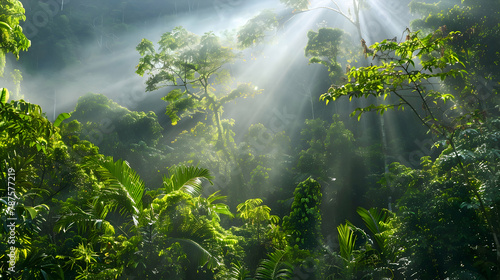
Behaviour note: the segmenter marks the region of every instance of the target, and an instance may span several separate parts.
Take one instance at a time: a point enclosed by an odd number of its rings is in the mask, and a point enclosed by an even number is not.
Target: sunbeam
[[[480,0],[257,0],[0,0],[0,215],[4,225],[0,231],[0,279],[201,279],[474,279],[497,280],[500,273],[500,133],[500,31],[500,1]]]

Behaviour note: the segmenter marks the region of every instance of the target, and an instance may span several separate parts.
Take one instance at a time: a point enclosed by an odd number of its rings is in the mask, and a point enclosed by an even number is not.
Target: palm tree
[[[218,214],[232,215],[226,204],[215,202],[225,198],[214,193],[207,199],[200,197],[203,181],[211,182],[212,177],[207,169],[189,166],[175,166],[169,169],[168,175],[164,176],[162,188],[152,192],[154,200],[148,205],[144,206],[142,201],[144,194],[144,183],[127,162],[122,160],[114,161],[112,157],[90,159],[84,164],[90,169],[95,171],[95,175],[102,183],[97,189],[96,195],[87,203],[85,209],[72,204],[66,207],[66,214],[60,217],[56,225],[56,231],[67,230],[71,227],[76,225],[79,232],[94,232],[96,237],[103,233],[109,236],[114,236],[114,229],[119,228],[127,237],[132,233],[141,240],[138,253],[144,256],[145,261],[140,261],[145,268],[149,270],[147,260],[153,258],[161,258],[162,252],[176,243],[180,244],[183,252],[187,254],[188,259],[199,267],[214,268],[221,264],[218,247],[236,243],[235,239],[228,238],[218,225]],[[129,221],[116,225],[107,215],[116,210]],[[211,219],[196,216],[191,213],[196,205],[203,207],[205,212],[210,214]],[[128,232],[121,229],[131,222],[133,226]]]
[[[63,210],[66,214],[61,215],[56,223],[55,232],[68,231],[72,226],[77,226],[78,232],[83,233],[88,233],[93,238],[98,237],[100,233],[105,233],[113,235],[115,231],[110,221],[106,219],[109,213],[117,209],[123,215],[130,215],[135,226],[138,226],[138,216],[143,211],[142,198],[144,191],[144,183],[126,161],[119,160],[115,162],[112,157],[107,157],[103,159],[95,158],[88,159],[84,165],[94,171],[104,184],[97,187],[97,194],[90,201],[86,201],[85,210],[73,203],[67,203]]]

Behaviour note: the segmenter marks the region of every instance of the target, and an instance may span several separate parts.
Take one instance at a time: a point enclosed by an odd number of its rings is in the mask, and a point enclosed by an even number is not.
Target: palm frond
[[[388,212],[385,210],[380,210],[373,208],[368,210],[361,207],[357,207],[357,212],[360,216],[367,227],[373,235],[376,243],[380,250],[383,250],[385,241],[381,235],[385,230],[382,224],[386,222],[388,217]]]
[[[346,224],[342,224],[337,227],[338,233],[338,237],[340,249],[341,257],[347,262],[348,262],[352,259],[352,255],[354,248],[356,239],[356,235],[354,235],[354,232],[350,226]]]
[[[96,207],[97,203],[89,203],[88,208],[84,210],[76,205],[72,205],[63,209],[66,213],[59,217],[55,225],[54,230],[56,233],[61,231],[66,232],[76,225],[78,233],[89,233],[91,239],[97,237],[96,233],[101,233],[114,234],[114,228],[108,221],[104,220],[105,216],[102,208]]]
[[[256,279],[274,280],[289,279],[293,276],[293,266],[285,259],[287,251],[283,250],[278,250],[274,252],[269,254],[268,253],[268,258],[261,260],[256,272]]]
[[[221,191],[216,191],[216,192],[210,195],[206,200],[208,203],[209,210],[215,212],[218,220],[220,220],[219,214],[221,214],[226,215],[232,218],[234,217],[228,205],[223,203],[213,203],[216,201],[225,201],[227,197],[227,196],[216,195]]]
[[[223,264],[222,262],[201,245],[197,242],[191,239],[187,238],[169,238],[170,241],[175,242],[179,242],[183,248],[184,252],[188,255],[188,257],[194,258],[198,265],[201,267],[207,266],[208,269],[212,269],[217,267]]]
[[[16,267],[17,270],[22,271],[22,275],[20,279],[36,279],[53,280],[64,279],[64,274],[62,269],[60,265],[58,265],[53,256],[50,256],[44,253],[39,250],[30,253],[27,258],[21,261]]]
[[[228,280],[249,280],[251,279],[250,275],[250,271],[246,269],[246,267],[238,261],[235,263],[231,263],[231,267]]]
[[[190,194],[191,196],[196,197],[202,194],[202,180],[206,180],[213,184],[211,180],[213,178],[210,174],[208,169],[201,168],[193,166],[174,166],[169,169],[169,176],[163,176],[163,185],[167,194],[173,191],[180,190]]]
[[[91,160],[96,166],[96,171],[104,181],[106,187],[102,190],[99,200],[109,203],[110,207],[119,207],[122,214],[126,211],[134,216],[138,216],[143,207],[142,202],[142,197],[144,193],[144,183],[133,169],[129,166],[128,162],[121,160],[114,162],[112,157],[108,157],[103,161]]]

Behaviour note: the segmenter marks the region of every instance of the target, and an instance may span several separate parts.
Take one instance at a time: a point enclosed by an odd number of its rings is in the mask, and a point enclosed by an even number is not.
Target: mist
[[[0,55],[7,53],[0,98],[0,216],[6,222],[0,234],[3,251],[0,255],[0,278],[106,279],[496,279],[500,273],[500,238],[499,145],[500,115],[499,26],[500,2],[481,0],[468,1],[388,0],[83,0],[3,0],[0,21]],[[22,15],[21,1],[25,9],[26,21],[19,23],[32,46],[16,60],[12,54],[26,45],[16,20]]]
[[[156,42],[164,32],[168,32],[177,26],[183,26],[192,33],[201,34],[210,31],[220,34],[224,31],[233,31],[264,9],[271,9],[283,13],[293,12],[275,1],[224,1],[218,0],[205,2],[195,1],[181,4],[176,1],[164,2],[163,7],[158,7],[159,14],[155,17],[147,18],[134,29],[115,33],[105,33],[91,40],[81,42],[77,49],[78,61],[60,69],[51,67],[52,62],[55,58],[48,57],[39,58],[46,62],[39,66],[39,71],[27,71],[23,69],[23,58],[18,62],[11,63],[10,67],[20,68],[24,77],[22,88],[25,98],[35,103],[40,104],[49,117],[53,118],[54,103],[56,114],[72,111],[79,96],[88,92],[101,93],[132,110],[152,110],[158,113],[164,108],[164,104],[156,101],[166,93],[159,91],[145,93],[144,79],[135,74],[135,69],[140,57],[135,47],[143,37]],[[264,94],[251,101],[261,108],[257,111],[273,111],[265,106],[274,102],[281,102],[282,98],[295,100],[293,111],[307,110],[300,104],[306,104],[310,107],[310,98],[317,100],[318,95],[326,89],[311,89],[311,81],[323,70],[317,65],[308,65],[308,61],[304,54],[304,48],[307,42],[307,31],[322,26],[330,26],[344,29],[353,35],[353,41],[357,41],[354,26],[339,14],[323,9],[313,11],[291,17],[266,45],[245,51],[245,57],[232,66],[238,72],[233,74],[238,81],[251,82],[263,90]],[[375,8],[377,14],[373,16],[362,11],[361,25],[367,40],[372,42],[381,38],[398,36],[409,23],[403,21],[400,11],[406,9],[406,5],[401,2],[388,3],[383,1],[371,1],[370,6]],[[32,43],[31,49],[37,49],[45,27],[42,19],[50,21],[64,11],[60,11],[61,5],[55,1],[47,1],[49,5],[48,10],[26,10],[27,21],[24,26]],[[81,8],[77,1],[65,1],[64,10]],[[98,29],[95,25],[99,18],[94,18],[85,28]],[[127,23],[127,14],[135,12],[131,8],[124,11],[124,18]],[[318,1],[317,6],[322,6],[330,1]],[[155,106],[148,108],[140,104],[146,104]],[[237,107],[233,107],[234,111],[240,111]],[[227,110],[231,117],[236,117]]]
[[[101,93],[132,110],[141,107],[141,103],[149,99],[157,100],[163,93],[145,93],[144,79],[135,74],[135,69],[140,57],[135,48],[142,38],[146,38],[154,42],[158,41],[161,35],[177,26],[182,26],[194,33],[201,34],[211,31],[220,32],[230,27],[235,28],[244,23],[245,19],[264,8],[274,8],[264,4],[266,0],[245,5],[243,1],[235,1],[231,4],[215,1],[212,5],[193,5],[189,7],[183,4],[176,4],[177,12],[173,4],[165,3],[171,9],[165,10],[171,14],[160,14],[156,17],[144,19],[137,29],[118,33],[109,34],[86,41],[81,42],[78,55],[79,61],[62,69],[51,69],[51,57],[44,57],[45,65],[39,66],[41,71],[30,73],[23,70],[21,57],[20,63],[14,63],[23,73],[25,82],[21,85],[26,98],[31,101],[42,105],[43,110],[52,114],[54,94],[57,98],[56,114],[73,110],[78,97],[88,92]],[[32,43],[32,48],[36,50],[44,25],[28,36]],[[33,11],[27,10],[26,15],[28,20],[26,25],[31,25],[30,19],[34,22],[39,14],[44,14],[44,10]],[[64,9],[68,10],[78,5],[77,1],[66,1]],[[149,110],[159,111],[162,105]],[[44,71],[45,66],[49,66],[50,71]],[[51,7],[55,10],[60,6]],[[53,16],[58,16],[57,10]],[[92,28],[90,23],[88,28]]]
[[[370,101],[349,102],[343,99],[327,106],[319,98],[332,84],[325,66],[310,63],[304,52],[307,41],[307,31],[325,27],[340,28],[348,35],[355,52],[362,52],[356,27],[343,16],[336,12],[322,7],[326,6],[340,9],[345,14],[349,13],[349,6],[332,6],[329,1],[315,1],[308,12],[298,13],[276,1],[224,1],[218,0],[209,2],[193,1],[189,2],[169,1],[160,3],[146,2],[121,8],[118,18],[132,27],[115,30],[109,27],[98,10],[75,1],[65,1],[63,8],[57,1],[49,0],[37,10],[27,7],[25,29],[32,43],[29,54],[33,57],[23,57],[12,65],[19,66],[24,77],[20,90],[29,101],[40,105],[51,121],[60,113],[73,111],[79,97],[89,93],[103,94],[117,103],[133,111],[154,111],[163,130],[163,143],[168,146],[183,131],[191,129],[202,117],[184,118],[174,127],[165,113],[166,103],[160,99],[170,91],[166,88],[150,92],[145,91],[147,77],[141,77],[134,72],[140,56],[135,48],[144,37],[156,44],[162,34],[182,25],[189,31],[199,35],[212,31],[223,39],[236,40],[236,31],[250,19],[266,9],[272,10],[286,19],[277,30],[266,33],[265,42],[241,51],[242,57],[226,67],[238,83],[250,83],[264,92],[252,98],[238,99],[224,107],[223,119],[235,119],[235,141],[239,144],[250,126],[257,123],[263,123],[269,135],[276,135],[285,130],[294,147],[300,143],[304,119],[329,119],[337,113],[364,146],[379,138],[387,150],[400,146],[398,142],[391,143],[381,138],[385,133],[392,139],[401,132],[395,122],[384,132],[378,116],[369,116],[360,122],[348,116],[356,107]],[[369,43],[400,36],[408,25],[407,4],[399,1],[373,1],[360,11],[360,27],[363,38]],[[82,27],[78,34],[69,34],[65,41],[74,40],[69,46],[75,48],[61,50],[59,45],[41,44],[43,39],[51,34],[45,34],[47,27],[69,33],[64,26],[54,25],[71,21],[73,13]],[[73,57],[73,61],[62,61],[55,50],[66,51]],[[95,16],[87,17],[77,14],[81,9],[94,12]],[[89,39],[76,42],[72,35]],[[132,17],[135,13],[142,14],[140,18]],[[23,66],[28,59],[32,64]],[[92,32],[94,36],[81,36]],[[285,154],[293,154],[292,149]],[[228,187],[222,183],[221,189]]]

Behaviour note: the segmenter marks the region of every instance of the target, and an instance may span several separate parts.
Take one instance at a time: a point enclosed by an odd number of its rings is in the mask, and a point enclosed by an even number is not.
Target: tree
[[[148,77],[146,90],[151,91],[166,87],[180,87],[171,90],[162,99],[168,103],[166,111],[174,126],[182,117],[201,112],[211,115],[212,120],[217,129],[218,148],[224,148],[227,140],[224,136],[224,132],[221,120],[224,106],[235,99],[241,97],[249,97],[261,92],[248,84],[240,84],[233,90],[230,86],[231,79],[229,70],[224,68],[225,65],[234,61],[238,56],[231,48],[221,45],[218,37],[214,33],[209,32],[200,37],[180,27],[176,27],[173,31],[164,33],[158,43],[159,47],[156,51],[153,43],[147,39],[143,39],[137,48],[141,56],[136,73],[142,76],[147,73]]]
[[[87,140],[98,146],[101,154],[125,160],[145,179],[145,183],[152,186],[161,183],[161,176],[157,173],[167,165],[167,160],[162,152],[159,150],[163,148],[160,144],[162,137],[162,128],[158,122],[156,114],[152,111],[146,112],[131,111],[101,94],[94,94],[90,93],[80,97],[73,112],[72,111],[71,124],[63,124],[63,129],[72,128],[72,137],[75,139]]]
[[[48,225],[52,223],[50,218],[53,213],[53,205],[51,200],[69,192],[69,186],[81,186],[76,178],[79,173],[75,165],[68,161],[69,154],[60,134],[59,124],[70,114],[61,114],[53,124],[47,120],[39,106],[23,101],[15,101],[7,102],[9,92],[3,88],[0,97],[0,156],[4,159],[0,163],[0,176],[2,183],[0,190],[0,214],[5,222],[14,219],[14,223],[5,224],[0,233],[1,242],[0,255],[2,275],[13,279],[32,279],[45,276],[55,279],[62,279],[62,270],[60,265],[55,259],[55,254],[48,246],[47,237]],[[10,258],[7,253],[14,253],[15,267],[8,264]],[[75,173],[69,175],[69,169]],[[10,238],[15,231],[15,238]]]
[[[450,122],[443,120],[441,111],[444,104],[455,99],[454,95],[429,89],[424,84],[435,78],[442,80],[451,77],[468,73],[459,66],[464,66],[447,43],[455,38],[458,33],[451,32],[445,36],[440,32],[433,33],[421,38],[418,33],[408,33],[406,41],[401,43],[384,41],[373,45],[374,54],[382,58],[382,65],[356,68],[351,69],[348,75],[348,83],[341,86],[332,86],[322,97],[327,103],[343,96],[347,96],[351,99],[370,96],[387,98],[392,94],[396,95],[395,103],[389,104],[372,105],[355,109],[351,116],[358,114],[358,119],[366,112],[375,111],[381,114],[390,109],[402,109],[409,108],[419,120],[423,124],[431,131],[446,139],[457,158],[462,175],[470,190],[478,200],[481,209],[493,235],[496,245],[500,247],[500,242],[497,236],[497,230],[493,225],[491,218],[481,195],[474,186],[467,167],[460,158],[454,140],[459,128],[463,128],[469,121],[482,119],[476,112],[466,113]],[[416,66],[414,61],[418,58],[421,62],[421,66]],[[408,91],[412,93],[416,100],[406,95]],[[457,104],[453,107],[458,110],[461,106]],[[396,57],[388,57],[393,52]],[[500,260],[500,251],[497,256]]]
[[[471,194],[470,186],[466,182],[460,170],[457,157],[450,149],[446,150],[434,161],[427,157],[422,158],[423,169],[413,169],[397,163],[392,164],[388,183],[386,188],[402,194],[396,202],[398,226],[387,243],[394,248],[407,248],[397,253],[398,273],[405,278],[412,277],[430,279],[461,275],[469,280],[475,277],[487,279],[496,279],[499,270],[495,251],[494,238],[480,208],[478,199]],[[488,215],[495,217],[493,226],[498,227],[498,190],[491,186],[491,180],[497,171],[498,156],[489,157],[499,149],[488,146],[492,136],[488,131],[474,136],[473,131],[464,132],[457,140],[459,156],[471,166],[482,165],[487,168],[474,168],[474,180],[473,187],[477,189],[482,185],[482,194],[489,210]],[[485,145],[483,149],[475,150],[476,144]],[[493,123],[499,123],[497,118]],[[471,139],[464,134],[470,135]]]
[[[461,33],[453,40],[448,42],[448,46],[454,50],[457,56],[467,70],[469,75],[459,76],[451,79],[447,79],[443,82],[453,90],[456,96],[456,103],[460,105],[462,109],[471,112],[477,111],[482,114],[493,115],[498,115],[498,108],[494,107],[498,104],[498,83],[500,79],[497,69],[500,57],[497,52],[499,45],[500,36],[494,27],[498,24],[498,20],[500,5],[496,2],[492,2],[480,0],[473,0],[469,1],[463,1],[458,5],[451,5],[443,2],[430,4],[412,0],[409,11],[422,17],[411,22],[411,28],[415,30],[421,29],[427,32],[437,31],[445,36],[451,31],[457,31]],[[458,116],[457,111],[449,110],[449,116]]]
[[[5,55],[8,53],[12,53],[18,60],[20,51],[26,51],[29,47],[31,43],[23,33],[19,22],[26,19],[24,13],[25,11],[21,2],[17,0],[2,0],[0,3],[0,76],[2,76],[5,65]]]
[[[305,51],[305,56],[310,57],[309,62],[312,63],[318,63],[327,67],[332,81],[336,81],[342,76],[343,72],[340,64],[337,60],[340,55],[346,56],[347,52],[346,48],[344,46],[349,39],[347,34],[338,28],[320,28],[317,32],[312,30],[307,33],[308,41]]]
[[[262,205],[262,200],[258,198],[256,199],[249,199],[242,203],[238,205],[237,210],[239,213],[239,217],[247,221],[252,228],[254,228],[254,234],[256,234],[258,244],[261,245],[261,236],[262,234],[261,229],[266,229],[268,225],[275,224],[279,223],[279,217],[270,214],[271,209],[267,205]]]
[[[116,277],[124,273],[144,277],[152,277],[157,274],[164,276],[179,277],[184,274],[187,278],[205,274],[212,275],[216,269],[223,261],[222,254],[229,251],[238,251],[236,239],[220,226],[219,214],[233,216],[226,205],[217,201],[225,198],[215,194],[206,198],[200,197],[202,180],[208,180],[212,178],[208,170],[196,167],[177,166],[170,169],[170,174],[164,177],[163,187],[158,190],[145,193],[143,182],[131,167],[122,160],[115,161],[110,157],[97,156],[88,160],[86,166],[95,171],[96,183],[90,191],[91,195],[80,195],[82,202],[69,198],[63,205],[60,217],[56,225],[55,231],[69,233],[73,225],[77,229],[73,231],[89,238],[83,242],[79,242],[71,255],[64,253],[58,258],[69,259],[66,263],[67,267],[77,264],[79,277]],[[103,262],[92,261],[97,257],[103,258]],[[179,265],[173,264],[172,258],[177,259]],[[139,265],[143,269],[130,269]]]

